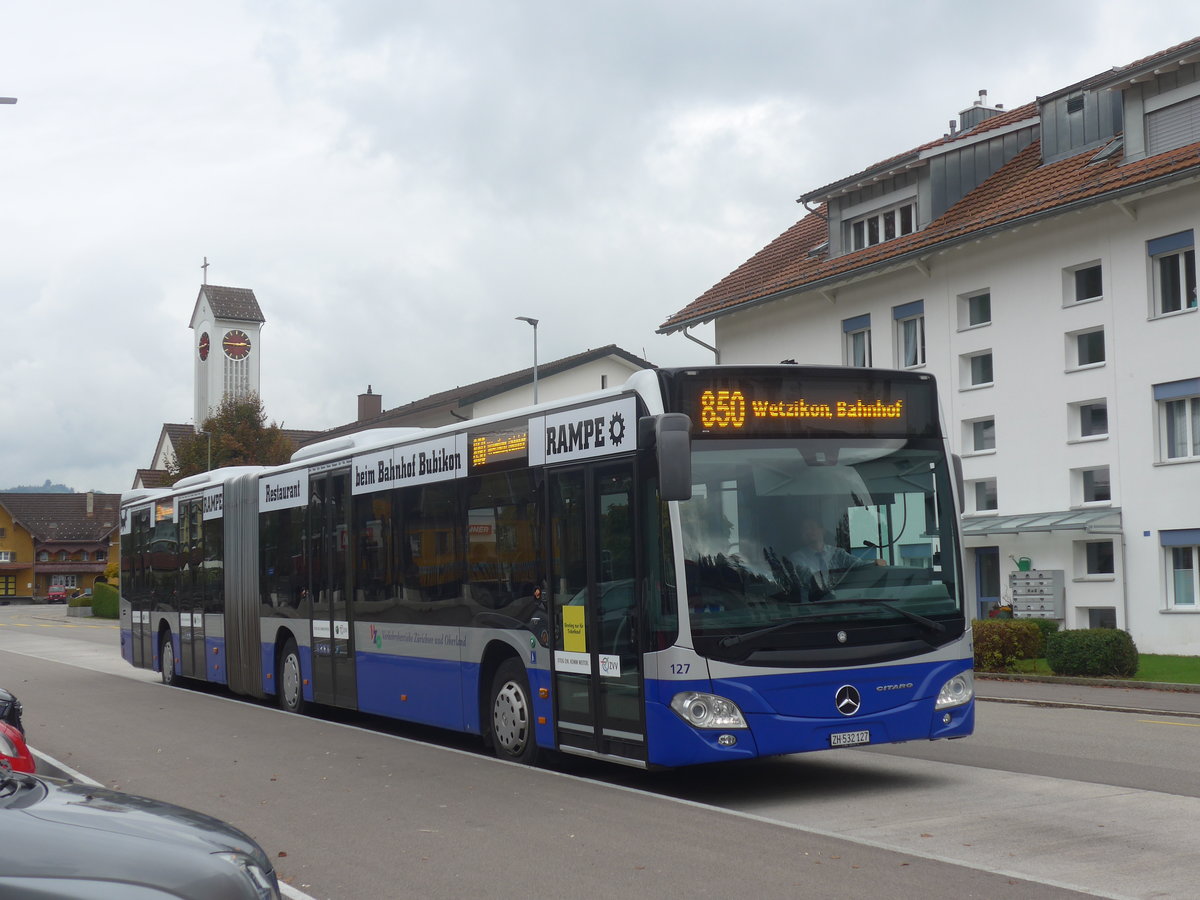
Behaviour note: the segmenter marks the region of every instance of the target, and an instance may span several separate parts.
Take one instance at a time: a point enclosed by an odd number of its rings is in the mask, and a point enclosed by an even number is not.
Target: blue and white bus
[[[668,369],[636,373],[623,387],[441,428],[371,430],[303,448],[280,467],[224,469],[182,480],[169,489],[126,494],[121,512],[121,650],[130,664],[162,671],[164,681],[206,680],[300,713],[311,703],[342,707],[480,735],[500,757],[530,763],[548,749],[650,769],[849,746],[964,737],[973,731],[972,643],[961,569],[955,478],[932,376],[908,372],[789,366]]]

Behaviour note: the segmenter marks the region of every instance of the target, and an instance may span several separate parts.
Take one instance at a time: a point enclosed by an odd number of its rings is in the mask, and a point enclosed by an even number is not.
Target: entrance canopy
[[[1119,508],[1106,507],[1095,509],[1081,509],[1002,516],[963,516],[961,520],[963,537],[1060,531],[1079,531],[1091,534],[1121,534],[1121,512]]]

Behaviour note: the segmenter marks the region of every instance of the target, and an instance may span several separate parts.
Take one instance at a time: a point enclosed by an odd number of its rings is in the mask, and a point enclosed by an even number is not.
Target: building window
[[[993,381],[993,357],[991,349],[977,353],[960,356],[960,371],[961,383],[970,387],[981,387],[991,385]]]
[[[1104,331],[1102,327],[1078,332],[1072,332],[1067,335],[1067,369],[1077,369],[1102,365],[1105,361],[1105,348]]]
[[[1197,291],[1193,234],[1192,229],[1147,242],[1147,251],[1151,261],[1154,305],[1153,316],[1160,316],[1197,308]]]
[[[842,321],[842,325],[844,337],[844,361],[845,365],[857,367],[870,367],[872,363],[870,321],[870,314],[865,314],[848,319]]]
[[[107,560],[107,551],[102,549],[95,552],[95,560],[99,562]]]
[[[994,511],[998,509],[998,500],[996,479],[990,478],[972,482],[972,491],[974,502],[974,511],[981,512]]]
[[[0,551],[0,563],[11,563],[15,562],[15,551]]]
[[[851,244],[852,250],[858,250],[913,233],[916,229],[916,205],[914,201],[860,218],[850,224]]]
[[[49,553],[46,551],[42,551],[37,554],[37,560],[40,562],[49,562]]]
[[[923,299],[902,305],[893,308],[893,318],[895,323],[897,356],[898,366],[905,368],[923,366],[926,361]]]
[[[1064,275],[1064,305],[1069,306],[1076,304],[1103,299],[1103,288],[1102,265],[1098,262],[1092,262],[1065,270]]]
[[[1112,498],[1111,492],[1110,469],[1107,465],[1082,469],[1073,470],[1071,492],[1073,505],[1108,503]]]
[[[16,579],[14,575],[0,575],[0,596],[15,596],[16,592]]]
[[[1200,584],[1196,575],[1200,567],[1200,529],[1182,529],[1159,532],[1167,569],[1167,607],[1193,610],[1200,608]]]
[[[1071,404],[1071,439],[1094,438],[1108,436],[1108,423],[1107,402],[1104,398]]]
[[[992,320],[990,290],[968,294],[960,295],[958,301],[959,330],[965,330],[990,324]]]
[[[1159,445],[1160,461],[1200,459],[1200,378],[1155,385],[1153,389],[1158,411]]]
[[[995,450],[995,421],[992,417],[964,422],[964,445],[969,453],[981,453]]]
[[[1112,576],[1115,572],[1114,543],[1110,540],[1105,541],[1076,542],[1076,570],[1079,576]]]
[[[6,530],[4,527],[0,527],[0,539],[4,539],[6,536]]]

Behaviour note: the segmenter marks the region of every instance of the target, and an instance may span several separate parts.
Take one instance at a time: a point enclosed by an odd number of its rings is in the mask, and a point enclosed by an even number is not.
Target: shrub
[[[1059,625],[1056,621],[1049,619],[1029,619],[1033,624],[1038,627],[1040,635],[1040,641],[1036,652],[1033,658],[1037,658],[1044,657],[1046,653],[1046,644],[1050,635],[1056,633],[1059,629]]]
[[[1046,657],[1048,665],[1055,674],[1067,676],[1111,677],[1132,677],[1137,673],[1139,658],[1135,644],[1128,632],[1109,628],[1060,631],[1047,637]]]
[[[1005,672],[1013,668],[1017,660],[1037,658],[1042,633],[1032,620],[1020,619],[990,619],[974,621],[972,625],[974,645],[974,667],[980,671]]]
[[[90,596],[79,594],[68,599],[68,607],[75,608],[91,606],[92,600]]]
[[[92,607],[94,617],[116,619],[119,613],[118,590],[109,584],[97,583],[93,588]]]

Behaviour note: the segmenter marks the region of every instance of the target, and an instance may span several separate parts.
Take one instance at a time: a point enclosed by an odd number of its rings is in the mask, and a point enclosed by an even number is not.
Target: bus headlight
[[[697,692],[683,692],[675,695],[670,704],[671,708],[683,719],[696,728],[715,729],[739,728],[743,729],[748,727],[740,710],[731,700],[715,695]]]
[[[967,670],[950,679],[941,687],[935,705],[935,709],[943,709],[961,705],[969,702],[974,698],[973,675],[972,670]]]

